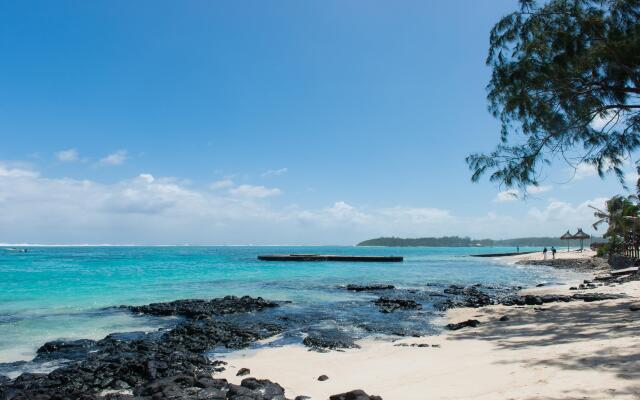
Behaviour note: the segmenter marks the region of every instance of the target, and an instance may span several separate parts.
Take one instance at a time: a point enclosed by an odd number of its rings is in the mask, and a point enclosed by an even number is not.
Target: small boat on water
[[[259,255],[257,259],[265,261],[317,261],[368,262],[403,262],[403,256],[365,256],[343,255],[332,255],[310,254],[275,254],[273,255]]]

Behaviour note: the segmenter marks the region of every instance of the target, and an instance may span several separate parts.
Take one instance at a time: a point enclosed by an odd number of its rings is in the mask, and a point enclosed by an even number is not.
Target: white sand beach
[[[568,252],[565,247],[565,249],[557,249],[555,257],[557,259],[582,259],[591,258],[596,255],[596,251],[586,248],[581,251],[576,250],[572,249]],[[525,253],[518,255],[510,256],[501,258],[502,260],[515,262],[518,261],[537,261],[544,260],[544,254],[541,252],[536,252],[532,253]],[[552,259],[552,255],[550,249],[547,254],[547,259]]]
[[[236,384],[243,378],[234,376],[240,368],[249,368],[253,377],[271,379],[283,385],[289,398],[304,394],[314,399],[327,399],[329,395],[355,389],[382,396],[385,400],[464,399],[614,399],[639,399],[640,392],[640,311],[630,311],[629,306],[640,301],[640,282],[636,281],[612,286],[603,286],[591,291],[601,293],[626,293],[629,298],[592,302],[549,303],[541,306],[465,308],[450,310],[445,317],[452,323],[474,318],[482,323],[477,327],[445,332],[435,337],[405,338],[395,341],[369,339],[359,342],[360,349],[322,353],[311,351],[300,345],[295,345],[232,353],[227,357],[228,369],[219,375]],[[545,287],[526,290],[527,294],[546,293],[562,294],[575,293],[566,285],[561,287]],[[590,257],[594,252],[586,251],[582,253],[558,253],[556,257]],[[537,259],[541,254],[515,255],[515,259]],[[428,344],[428,347],[402,347],[403,344]],[[316,379],[324,374],[330,378],[322,383]],[[498,321],[504,315],[509,317],[509,321]]]

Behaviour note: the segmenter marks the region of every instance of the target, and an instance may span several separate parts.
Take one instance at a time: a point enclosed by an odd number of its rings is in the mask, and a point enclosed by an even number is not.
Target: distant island
[[[442,237],[409,238],[387,237],[383,237],[366,240],[357,244],[357,246],[373,246],[396,247],[514,247],[519,246],[523,247],[562,246],[567,246],[567,241],[559,239],[559,237],[530,237],[498,240],[490,239],[473,239],[468,237],[448,236]],[[571,245],[576,246],[579,242],[574,240]],[[592,240],[602,240],[598,237],[592,237]]]

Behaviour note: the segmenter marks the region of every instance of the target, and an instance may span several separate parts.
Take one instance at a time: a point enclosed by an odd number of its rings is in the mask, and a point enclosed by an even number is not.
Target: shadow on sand
[[[624,387],[602,388],[603,392],[609,393],[612,398],[622,395],[640,397],[640,312],[629,311],[630,300],[587,303],[573,303],[562,306],[528,307],[526,311],[521,308],[517,310],[505,309],[487,309],[488,321],[473,329],[462,331],[450,336],[451,340],[471,339],[491,341],[499,349],[514,350],[529,349],[533,355],[531,359],[506,362],[517,362],[529,367],[552,367],[568,370],[591,370],[612,373],[630,384]],[[591,398],[592,392],[571,390],[562,400]],[[503,315],[508,315],[511,320],[503,322],[497,320]],[[580,343],[588,345],[573,346]],[[550,349],[552,345],[558,348]]]

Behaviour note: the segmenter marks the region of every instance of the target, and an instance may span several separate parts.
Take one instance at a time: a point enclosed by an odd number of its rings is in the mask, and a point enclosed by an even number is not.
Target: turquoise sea
[[[369,312],[358,304],[370,304],[370,295],[356,294],[339,289],[340,285],[352,283],[390,283],[402,288],[417,289],[454,284],[465,285],[479,283],[488,285],[525,286],[541,283],[558,283],[581,278],[577,274],[539,267],[509,265],[496,259],[467,257],[469,254],[511,252],[514,248],[415,248],[317,247],[30,247],[25,254],[0,247],[0,363],[32,359],[37,348],[47,341],[60,338],[103,338],[107,333],[158,329],[172,322],[166,319],[132,316],[128,312],[109,307],[126,304],[142,304],[186,298],[212,298],[231,294],[261,296],[269,299],[293,301],[290,308],[303,313],[307,310],[321,311],[335,320],[349,321],[350,313]],[[404,263],[265,262],[256,260],[257,254],[306,253],[380,255],[404,255]]]

